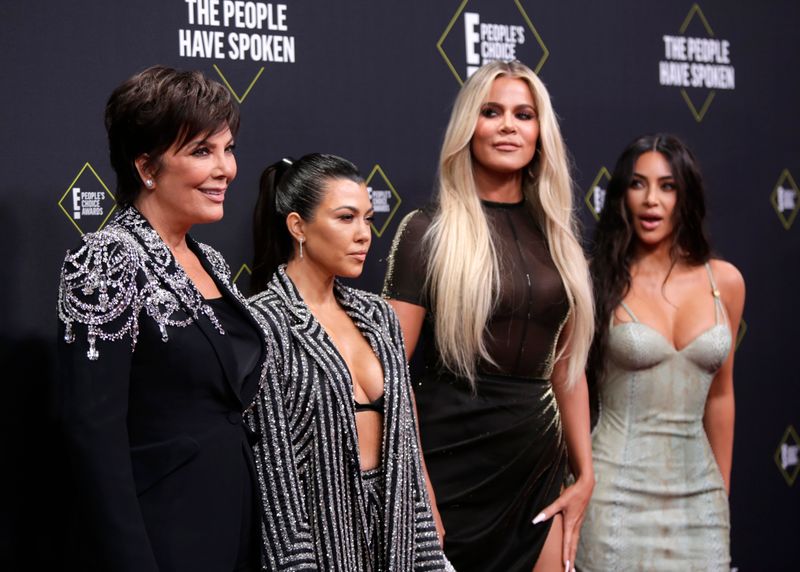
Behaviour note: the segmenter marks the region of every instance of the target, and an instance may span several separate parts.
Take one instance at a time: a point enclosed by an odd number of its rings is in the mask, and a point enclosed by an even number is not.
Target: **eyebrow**
[[[671,175],[662,176],[657,178],[657,180],[661,181],[662,180],[675,179],[674,175],[669,174]],[[634,172],[632,176],[637,177],[643,179],[647,179],[647,177],[646,176],[639,173]]]
[[[186,144],[187,147],[192,146],[211,145],[209,142],[209,137],[205,137],[203,138],[190,141]],[[231,137],[225,144],[226,147],[234,143],[235,141],[234,137]]]
[[[346,210],[350,211],[354,213],[358,213],[359,209],[353,206],[345,205],[332,209],[331,208],[331,212],[336,212],[340,210]],[[365,211],[367,213],[374,212],[374,207],[371,207]]]
[[[535,110],[535,106],[532,104],[525,103],[512,106],[515,108],[527,108]],[[488,106],[505,107],[503,104],[496,102],[489,101],[484,103],[483,106]]]

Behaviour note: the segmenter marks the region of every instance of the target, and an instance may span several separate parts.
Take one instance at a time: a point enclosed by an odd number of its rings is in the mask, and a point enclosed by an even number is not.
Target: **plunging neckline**
[[[353,413],[355,413],[355,404],[358,403],[355,397],[355,384],[352,370],[343,353],[325,327],[302,297],[297,286],[292,279],[285,271],[285,264],[279,269],[290,284],[296,299],[303,305],[310,321],[318,328],[324,340],[329,344],[333,354],[341,363],[349,383],[351,400],[353,404]],[[367,330],[359,327],[358,322],[351,309],[343,299],[339,291],[339,284],[337,280],[333,287],[335,299],[356,328],[375,357],[381,370],[382,380],[382,394],[376,399],[385,398],[387,394],[387,379],[385,369],[376,346],[371,342]],[[364,390],[365,395],[370,399],[369,394]]]
[[[646,323],[641,322],[636,316],[624,300],[620,301],[619,306],[627,313],[631,320],[614,324],[616,309],[612,313],[610,323],[610,331],[620,326],[632,324],[639,324],[655,333],[674,353],[679,354],[691,347],[696,342],[702,337],[718,327],[723,327],[728,331],[730,338],[733,335],[730,329],[726,314],[720,298],[720,294],[709,263],[707,262],[703,264],[707,272],[710,283],[715,315],[714,324],[699,333],[680,349],[677,348],[674,342],[670,342],[666,335],[658,329]],[[721,313],[725,318],[724,322],[719,319]]]
[[[701,332],[693,338],[679,350],[674,343],[671,343],[665,335],[658,329],[643,322],[631,320],[631,321],[620,322],[611,326],[611,330],[624,326],[637,325],[643,326],[657,335],[668,347],[672,349],[674,353],[679,354],[683,352],[697,342],[700,338],[709,333],[716,328],[721,327],[731,332],[725,323],[716,323]]]

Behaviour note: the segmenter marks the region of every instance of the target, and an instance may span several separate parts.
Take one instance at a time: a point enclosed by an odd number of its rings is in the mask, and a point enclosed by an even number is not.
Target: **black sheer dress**
[[[526,202],[511,204],[483,202],[500,260],[501,286],[495,309],[487,326],[485,342],[495,364],[479,363],[475,393],[465,380],[444,369],[436,352],[429,296],[424,287],[427,258],[422,239],[435,211],[433,206],[412,212],[402,221],[393,244],[383,296],[419,305],[427,310],[417,353],[422,353],[423,371],[414,380],[423,452],[446,531],[445,553],[459,572],[480,571],[531,572],[549,531],[551,520],[534,526],[530,521],[559,495],[565,476],[566,450],[558,408],[550,381],[558,336],[567,318],[568,304],[563,283],[549,253],[547,243]]]

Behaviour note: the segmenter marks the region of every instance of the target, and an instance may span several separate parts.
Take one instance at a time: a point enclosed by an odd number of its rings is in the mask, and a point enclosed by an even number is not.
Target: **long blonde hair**
[[[568,356],[567,386],[571,388],[583,372],[594,329],[593,302],[586,259],[576,236],[576,227],[572,207],[572,186],[563,139],[545,86],[529,68],[519,62],[494,61],[483,66],[463,85],[456,99],[444,139],[439,162],[438,209],[423,241],[429,254],[426,282],[430,290],[437,348],[443,363],[450,370],[474,383],[478,358],[493,363],[484,342],[484,333],[500,289],[498,255],[474,180],[471,144],[481,106],[488,95],[494,80],[502,76],[520,79],[527,83],[534,99],[540,129],[535,157],[523,173],[522,191],[536,219],[543,229],[550,252],[567,292],[571,322],[556,359]]]

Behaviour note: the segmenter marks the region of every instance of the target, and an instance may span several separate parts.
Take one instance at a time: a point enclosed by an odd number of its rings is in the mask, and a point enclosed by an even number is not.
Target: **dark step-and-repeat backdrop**
[[[114,211],[114,177],[108,159],[102,114],[110,90],[131,74],[155,63],[202,71],[226,85],[241,105],[242,127],[237,143],[239,174],[228,195],[223,222],[194,230],[194,236],[221,249],[246,290],[251,253],[250,224],[260,170],[273,160],[320,150],[353,159],[367,177],[376,211],[373,246],[360,287],[379,290],[390,243],[401,216],[427,201],[433,189],[438,152],[454,95],[472,69],[493,58],[517,58],[536,69],[550,91],[574,162],[575,204],[589,241],[614,161],[627,142],[645,132],[670,131],[687,141],[701,161],[709,193],[709,227],[716,253],[738,265],[747,283],[747,300],[736,354],[736,430],[732,485],[732,547],[734,567],[743,572],[799,569],[800,447],[800,223],[796,219],[800,203],[800,50],[797,46],[800,6],[796,0],[691,1],[463,0],[287,0],[283,3],[251,0],[145,0],[122,2],[82,0],[71,2],[3,2],[0,6],[0,165],[0,242],[3,246],[3,274],[0,284],[2,474],[12,480],[2,498],[4,570],[57,569],[68,491],[63,484],[64,459],[55,444],[57,430],[51,418],[58,272],[65,250],[78,244],[81,234],[101,228]]]

